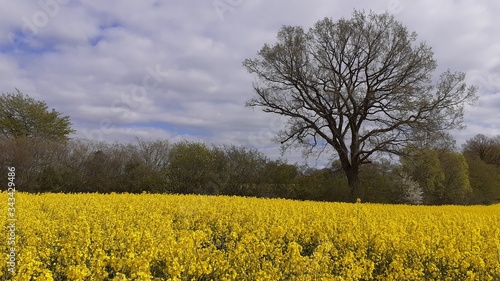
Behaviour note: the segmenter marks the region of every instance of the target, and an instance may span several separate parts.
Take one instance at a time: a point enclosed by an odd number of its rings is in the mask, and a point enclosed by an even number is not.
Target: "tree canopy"
[[[474,101],[476,88],[465,84],[465,72],[444,71],[436,82],[433,75],[437,65],[431,48],[424,42],[417,43],[417,34],[409,31],[389,13],[379,14],[354,11],[352,19],[341,19],[335,22],[329,18],[318,21],[307,33],[301,26],[283,26],[277,36],[277,42],[272,45],[265,44],[258,53],[258,58],[244,60],[243,66],[258,78],[254,85],[255,97],[247,102],[248,106],[260,108],[264,111],[289,117],[286,129],[278,134],[278,140],[287,148],[293,145],[300,145],[310,152],[314,147],[333,148],[349,181],[352,201],[360,195],[359,169],[362,164],[369,163],[372,156],[378,153],[400,154],[405,146],[448,130],[462,127],[464,103]]]
[[[3,93],[0,97],[0,135],[7,138],[33,138],[35,137],[54,140],[64,140],[68,139],[68,135],[75,131],[71,128],[70,116],[64,116],[59,112],[54,109],[50,110],[45,102],[36,100],[22,93],[16,89],[16,93]]]

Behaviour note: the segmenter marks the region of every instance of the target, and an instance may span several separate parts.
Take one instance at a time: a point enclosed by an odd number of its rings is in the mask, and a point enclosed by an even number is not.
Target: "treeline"
[[[17,176],[16,181],[19,190],[29,192],[99,192],[103,193],[118,192],[140,193],[145,192],[155,193],[208,194],[215,195],[219,194],[267,197],[304,198],[312,199],[314,191],[299,187],[299,168],[279,160],[272,160],[255,150],[233,146],[209,146],[202,143],[187,142],[171,143],[166,140],[139,140],[131,144],[113,144],[82,140],[54,141],[38,138],[26,138],[22,139],[5,139],[0,142],[0,150],[4,152],[0,159],[2,166],[15,166]],[[320,199],[320,195],[313,199]]]
[[[0,140],[0,162],[3,167],[14,166],[17,172],[16,184],[19,191],[32,192],[90,192],[167,193],[275,197],[305,200],[332,201],[349,201],[349,190],[346,178],[338,162],[333,162],[330,167],[322,169],[293,165],[281,160],[270,159],[256,150],[233,146],[211,146],[201,143],[187,142],[171,143],[166,140],[138,140],[129,144],[114,144],[80,140],[56,141],[38,138],[19,138]],[[478,135],[466,143],[461,153],[450,150],[431,148],[413,148],[398,162],[382,159],[363,166],[361,172],[362,200],[367,202],[426,204],[488,204],[500,202],[500,137],[490,138],[483,135]],[[6,186],[7,173],[0,180],[2,186]]]

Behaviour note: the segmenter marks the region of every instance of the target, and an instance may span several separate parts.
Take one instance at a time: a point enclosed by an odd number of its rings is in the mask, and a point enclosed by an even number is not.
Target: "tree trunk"
[[[358,198],[362,197],[361,196],[360,187],[359,170],[359,166],[350,166],[346,168],[344,168],[344,171],[346,175],[348,180],[348,184],[350,191],[349,196],[349,200],[352,202],[356,202]]]

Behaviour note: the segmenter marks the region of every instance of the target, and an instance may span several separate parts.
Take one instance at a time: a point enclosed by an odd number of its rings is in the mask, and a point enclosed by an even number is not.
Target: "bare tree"
[[[306,152],[316,147],[333,148],[336,152],[348,179],[352,201],[359,196],[359,166],[369,162],[372,155],[379,152],[399,154],[405,146],[424,137],[451,129],[462,127],[464,103],[474,101],[476,88],[465,85],[465,73],[447,71],[442,74],[438,82],[434,84],[431,77],[437,66],[431,48],[424,43],[416,43],[417,33],[411,33],[389,13],[381,14],[354,12],[352,19],[341,19],[336,22],[326,18],[318,22],[306,33],[302,27],[284,26],[278,33],[275,45],[265,44],[258,54],[258,58],[244,60],[243,64],[250,73],[256,75],[258,79],[253,85],[257,96],[247,102],[247,106],[260,107],[264,111],[289,117],[286,129],[277,136],[285,149],[297,144],[303,146]]]
[[[171,144],[166,140],[147,140],[136,138],[137,144],[137,149],[141,159],[146,165],[150,166],[153,170],[157,171],[161,171],[165,168],[168,163],[169,159],[169,155],[171,148]]]

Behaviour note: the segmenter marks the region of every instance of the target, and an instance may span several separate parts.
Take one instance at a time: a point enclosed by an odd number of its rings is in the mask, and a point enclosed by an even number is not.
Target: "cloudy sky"
[[[307,29],[324,17],[339,18],[350,17],[354,9],[372,10],[376,12],[390,12],[410,30],[419,33],[418,41],[424,41],[433,48],[438,64],[437,74],[447,69],[467,72],[467,82],[479,86],[479,101],[466,109],[466,130],[453,133],[459,144],[478,133],[489,135],[500,135],[500,16],[500,1],[486,1],[446,0],[441,1],[369,0],[348,1],[316,0],[312,1],[206,0],[80,1],[64,0],[16,1],[0,0],[0,93],[13,92],[16,88],[36,99],[43,100],[51,107],[70,116],[76,133],[74,137],[116,142],[128,142],[135,138],[203,141],[209,144],[233,144],[256,148],[273,158],[279,157],[279,146],[271,139],[283,126],[283,120],[243,105],[253,94],[251,85],[254,78],[241,66],[244,58],[253,58],[264,43],[273,43],[281,25],[300,25]],[[284,155],[291,162],[302,163],[299,152],[291,152]]]

